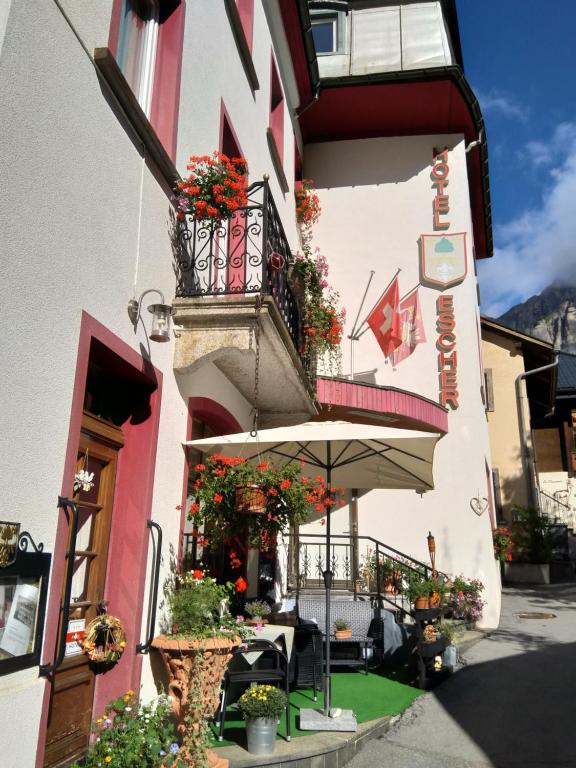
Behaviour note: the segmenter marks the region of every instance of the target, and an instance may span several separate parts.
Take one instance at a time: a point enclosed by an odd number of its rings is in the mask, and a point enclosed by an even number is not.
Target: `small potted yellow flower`
[[[246,690],[239,700],[237,706],[246,721],[247,747],[250,753],[261,755],[271,754],[274,752],[277,727],[280,715],[287,708],[287,696],[282,690],[270,685],[256,685]]]

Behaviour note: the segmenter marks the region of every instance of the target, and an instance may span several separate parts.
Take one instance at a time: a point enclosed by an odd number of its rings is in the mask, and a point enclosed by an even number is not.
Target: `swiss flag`
[[[426,336],[420,306],[418,287],[401,301],[398,308],[398,315],[400,319],[401,327],[402,343],[392,352],[392,364],[396,365],[403,360],[412,354],[418,344],[426,341]]]
[[[388,357],[402,342],[401,324],[400,317],[397,312],[399,301],[398,279],[395,278],[367,319],[368,324],[372,330],[385,356]]]

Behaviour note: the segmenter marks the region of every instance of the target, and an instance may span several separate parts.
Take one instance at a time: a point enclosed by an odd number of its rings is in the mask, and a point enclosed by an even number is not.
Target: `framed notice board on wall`
[[[42,643],[51,555],[43,552],[35,552],[19,551],[14,562],[0,569],[0,675],[39,665]]]

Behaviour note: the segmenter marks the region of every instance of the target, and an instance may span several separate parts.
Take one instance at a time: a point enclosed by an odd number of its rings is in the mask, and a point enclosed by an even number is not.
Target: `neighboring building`
[[[545,496],[543,500],[543,507],[551,515],[567,525],[573,532],[576,528],[576,355],[560,352],[553,412],[535,421],[534,428],[535,453],[540,487]]]
[[[55,674],[39,675],[38,665],[18,664],[0,643],[0,700],[5,717],[0,742],[3,766],[63,767],[86,748],[91,719],[110,699],[130,688],[156,692],[150,660],[136,649],[144,641],[151,580],[150,520],[165,532],[161,582],[182,550],[189,474],[181,443],[190,438],[250,429],[256,401],[262,427],[335,416],[445,433],[436,450],[435,490],[420,497],[415,492],[359,492],[358,529],[423,560],[429,529],[437,536],[439,569],[481,578],[486,586],[485,626],[497,626],[501,595],[492,550],[490,454],[483,399],[475,258],[492,256],[487,152],[480,108],[464,77],[454,1],[351,4],[348,16],[325,3],[300,0],[104,1],[89,8],[72,0],[30,5],[12,0],[0,16],[0,84],[6,119],[0,147],[3,182],[0,210],[4,249],[0,292],[5,320],[1,478],[6,520],[20,523],[52,556],[45,622],[38,622],[42,662],[52,664],[63,632],[93,619],[101,599],[122,619],[129,639],[120,663],[104,675],[96,673],[70,639],[69,653]],[[404,359],[387,366],[371,333],[354,342],[355,370],[375,372],[371,382],[316,376],[301,352],[303,322],[287,278],[287,266],[300,241],[294,211],[294,185],[302,176],[316,180],[324,212],[313,241],[329,258],[332,279],[348,309],[348,333],[371,269],[376,270],[373,292],[379,293],[400,266],[402,293],[418,285],[425,343],[405,321]],[[190,156],[217,150],[246,157],[250,170],[252,214],[212,238],[176,222],[171,193]],[[83,468],[95,473],[95,487],[82,502],[70,604],[63,607],[64,627],[59,629],[71,516],[56,506],[58,495],[71,496],[75,472]],[[174,306],[176,328],[170,344],[150,343],[148,305],[160,302],[153,289]],[[4,627],[20,584],[0,572],[0,630]],[[249,553],[250,594],[257,594],[261,563],[257,552]],[[141,319],[128,315],[127,302],[143,297]],[[348,529],[348,507],[335,516],[335,531]]]
[[[535,424],[548,422],[547,415],[553,410],[557,368],[551,367],[538,373],[531,373],[536,369],[551,365],[555,360],[554,350],[551,344],[511,329],[494,320],[484,317],[481,321],[487,417],[489,427],[496,509],[499,521],[512,523],[514,506],[535,506],[538,502],[538,474],[541,470],[541,456],[545,442],[545,432],[534,430]],[[552,443],[558,447],[557,437],[552,437]]]

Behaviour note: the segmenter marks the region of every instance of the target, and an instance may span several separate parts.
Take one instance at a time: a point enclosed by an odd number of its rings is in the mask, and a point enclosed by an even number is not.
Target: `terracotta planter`
[[[245,620],[245,623],[251,626],[255,626],[258,624],[265,625],[269,623],[269,620],[265,618],[255,619],[257,618],[249,618]]]
[[[348,639],[352,637],[352,630],[350,629],[346,629],[342,630],[336,630],[335,633],[335,638],[338,640],[343,640]]]
[[[262,514],[266,512],[266,503],[267,501],[265,493],[255,484],[250,486],[238,486],[236,489],[236,510],[245,514]]]
[[[182,736],[187,728],[199,727],[201,721],[214,715],[219,703],[221,682],[233,651],[241,642],[240,638],[210,638],[194,641],[188,641],[160,635],[153,640],[152,645],[159,653],[164,663],[168,677],[168,693],[172,698],[172,714],[176,723],[177,730]],[[200,688],[203,706],[199,709],[190,706],[188,695],[192,684]],[[208,761],[210,768],[226,768],[229,762],[208,751]],[[187,726],[185,722],[185,718],[189,718]]]
[[[430,606],[430,599],[427,597],[417,597],[414,604],[415,609],[419,610],[420,609],[428,609]]]

